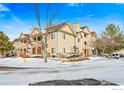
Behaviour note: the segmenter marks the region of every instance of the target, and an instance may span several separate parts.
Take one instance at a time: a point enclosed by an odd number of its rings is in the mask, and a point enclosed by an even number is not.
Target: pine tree
[[[9,51],[13,49],[14,49],[13,43],[9,40],[8,36],[6,36],[1,30],[0,33],[0,54],[3,55],[4,55],[4,53]]]

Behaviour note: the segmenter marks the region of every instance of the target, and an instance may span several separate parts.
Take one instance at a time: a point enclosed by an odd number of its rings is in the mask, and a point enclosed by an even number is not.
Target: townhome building
[[[25,34],[21,33],[19,38],[18,39],[18,56],[23,57],[43,57],[44,55],[44,47],[43,40],[46,33],[47,33],[47,55],[50,57],[62,57],[67,55],[78,54],[79,54],[83,56],[89,56],[95,54],[94,48],[95,49],[94,45],[96,38],[96,33],[94,32],[90,32],[87,26],[81,27],[80,27],[79,23],[75,23],[72,27],[69,22],[64,22],[66,23],[57,24],[59,25],[54,25],[48,28],[46,28],[42,31],[43,33],[38,29],[37,28],[33,28],[29,34]]]
[[[76,33],[76,48],[78,53],[82,53],[83,56],[86,56],[95,55],[96,51],[95,48],[96,34],[95,32],[90,32],[88,26],[84,26],[82,27],[78,24],[80,23],[75,23],[73,27]]]

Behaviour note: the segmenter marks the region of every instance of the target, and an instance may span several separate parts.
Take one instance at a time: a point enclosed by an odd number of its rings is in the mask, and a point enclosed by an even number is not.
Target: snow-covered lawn
[[[2,70],[0,68],[0,85],[27,85],[30,83],[42,81],[60,79],[64,79],[69,80],[76,79],[89,78],[93,78],[99,80],[106,80],[120,85],[124,85],[124,73],[123,75],[124,69],[124,59],[110,59],[98,57],[90,57],[90,60],[82,61],[83,62],[61,63],[60,61],[52,60],[49,59],[47,63],[45,63],[44,64],[43,59],[35,58],[27,58],[25,63],[24,60],[26,59],[20,58],[0,58],[0,67],[20,67],[25,69],[17,69],[11,70],[13,69],[7,70],[6,69]]]

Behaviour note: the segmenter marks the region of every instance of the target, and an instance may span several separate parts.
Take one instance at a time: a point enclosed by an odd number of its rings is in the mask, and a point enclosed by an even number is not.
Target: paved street
[[[71,80],[87,78],[93,78],[99,80],[106,80],[120,85],[124,85],[124,73],[123,75],[124,69],[124,59],[116,59],[98,58],[93,58],[93,57],[88,60],[80,62],[66,63],[61,63],[58,61],[53,60],[49,60],[48,63],[38,62],[42,60],[40,59],[27,59],[27,63],[25,64],[21,58],[11,59],[1,59],[0,62],[0,85],[28,85],[29,83],[33,83],[42,81],[53,80],[58,80],[62,79],[67,80]],[[19,61],[16,63],[17,59]],[[15,63],[12,62],[16,61],[15,62]]]

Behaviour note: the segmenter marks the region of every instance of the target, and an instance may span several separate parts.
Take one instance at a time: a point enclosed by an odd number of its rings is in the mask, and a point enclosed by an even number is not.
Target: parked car
[[[124,54],[112,54],[112,58],[117,58],[115,59],[124,58]]]
[[[124,58],[124,54],[120,54],[120,58]]]
[[[114,58],[119,59],[120,57],[120,55],[118,54],[112,54],[112,58]]]

